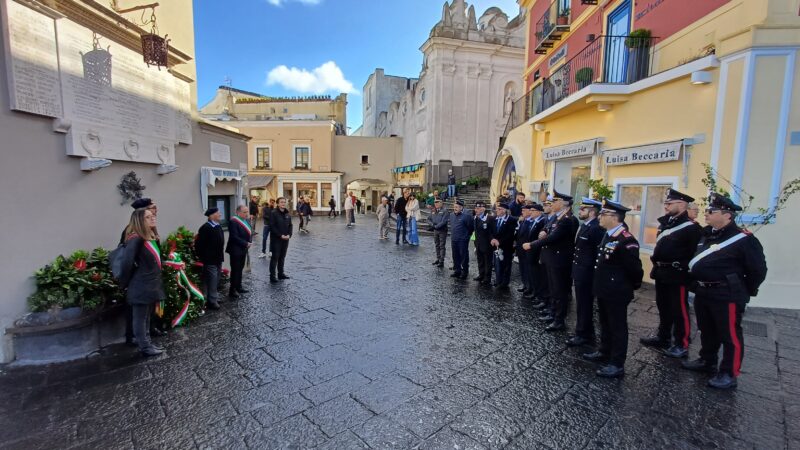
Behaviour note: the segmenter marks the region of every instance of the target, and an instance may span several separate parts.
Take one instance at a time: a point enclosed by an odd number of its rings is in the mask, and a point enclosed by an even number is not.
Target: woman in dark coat
[[[156,228],[156,216],[149,209],[139,208],[132,213],[125,244],[125,257],[132,269],[131,277],[127,289],[126,298],[132,309],[133,317],[132,321],[134,334],[140,352],[145,356],[155,356],[161,354],[161,350],[152,344],[148,333],[150,317],[155,303],[161,301],[166,298],[162,282],[160,250],[157,238],[152,230]]]

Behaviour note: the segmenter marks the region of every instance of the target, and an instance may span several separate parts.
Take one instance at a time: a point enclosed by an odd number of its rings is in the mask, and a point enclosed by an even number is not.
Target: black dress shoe
[[[554,321],[555,320],[554,317],[548,314],[546,315],[542,315],[538,317],[539,320],[546,323],[550,323]]]
[[[522,287],[517,289],[517,292],[524,293],[522,292],[526,292],[526,288]]]
[[[510,289],[509,285],[505,283],[501,283],[503,284],[499,284],[495,287],[499,290],[506,290]]]
[[[717,370],[717,366],[716,362],[711,362],[707,361],[702,358],[698,358],[690,361],[682,361],[681,365],[685,369],[698,372],[711,373],[715,373]]]
[[[135,338],[126,338],[125,344],[126,346],[135,347],[139,347]]]
[[[478,276],[473,278],[474,281],[482,282],[484,279],[484,277]]]
[[[228,295],[230,299],[231,298],[233,299],[237,299],[239,298],[239,294],[235,291],[230,291]]]
[[[237,292],[241,294],[249,293],[250,291],[246,289],[240,288],[236,290],[238,291]]]
[[[144,357],[151,357],[160,355],[164,352],[163,351],[151,346],[145,349],[139,351]]]
[[[548,307],[548,305],[547,304],[543,302],[538,302],[540,303],[535,303],[531,306],[535,309],[538,310],[542,310]]]
[[[573,336],[566,341],[566,345],[571,347],[586,346],[592,344],[593,341],[589,339],[579,336]]]
[[[433,262],[432,265],[437,266],[440,264],[440,261],[437,260]]]
[[[669,341],[662,339],[656,335],[650,335],[640,338],[640,343],[648,347],[661,348],[665,349],[669,347]]]
[[[726,373],[719,373],[713,377],[707,382],[708,386],[717,389],[729,389],[737,387],[737,382],[736,378]]]
[[[454,272],[454,273],[450,275],[450,277],[455,278],[460,278],[461,276],[462,275],[458,272]]]
[[[534,295],[531,293],[523,293],[523,296],[521,296],[525,299],[534,299]]]
[[[405,238],[403,241],[403,244],[409,244],[409,240],[408,242]]]
[[[207,309],[215,310],[219,310],[220,309],[220,305],[218,303],[212,302],[208,302],[206,306],[207,306]]]
[[[624,368],[613,365],[607,365],[596,371],[596,375],[600,377],[609,378],[618,378],[624,376]]]
[[[395,242],[397,246],[398,245],[401,243],[398,241]]]
[[[168,333],[165,331],[158,328],[151,328],[149,333],[151,337],[162,337],[167,335]]]
[[[561,322],[557,322],[555,321],[549,325],[545,328],[545,331],[550,332],[562,331],[566,329],[565,323]]]
[[[278,278],[277,278],[273,276],[270,277],[270,282],[273,283],[277,283],[279,282]]]
[[[444,263],[439,263],[437,266],[437,267],[442,268],[444,267]]]
[[[290,279],[290,277],[284,274],[279,274],[278,277],[279,280],[283,280]]]
[[[680,345],[675,345],[664,351],[665,355],[672,358],[684,358],[688,356],[688,350]]]
[[[593,362],[604,362],[608,360],[609,356],[606,354],[599,351],[593,351],[595,352],[585,353],[581,356],[585,360]]]

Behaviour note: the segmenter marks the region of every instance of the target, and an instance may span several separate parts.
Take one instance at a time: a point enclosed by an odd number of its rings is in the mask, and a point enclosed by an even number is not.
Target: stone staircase
[[[489,186],[475,188],[462,186],[458,191],[457,197],[465,203],[465,208],[469,210],[473,209],[476,202],[479,201],[483,201],[490,205],[491,203],[489,198],[490,194],[490,190]],[[430,214],[428,208],[422,208],[422,219],[418,224],[418,231],[420,235],[432,235],[433,233],[428,230],[428,217]],[[453,207],[453,199],[448,199],[446,206],[448,210],[452,211]]]

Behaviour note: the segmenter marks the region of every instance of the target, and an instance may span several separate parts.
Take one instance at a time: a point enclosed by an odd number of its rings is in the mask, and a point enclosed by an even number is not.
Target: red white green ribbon
[[[173,328],[179,326],[187,316],[192,296],[202,301],[206,300],[201,291],[190,281],[185,272],[185,263],[181,260],[180,255],[176,252],[169,253],[169,260],[164,263],[176,271],[176,279],[178,286],[184,289],[186,296],[186,300],[177,316],[172,320],[171,325]]]
[[[157,240],[152,240],[150,241],[145,241],[144,246],[148,251],[153,256],[157,263],[160,269],[162,265],[160,255],[160,251]]]
[[[237,216],[233,216],[230,220],[234,221],[244,227],[247,232],[249,236],[252,236],[252,230],[249,224]]]

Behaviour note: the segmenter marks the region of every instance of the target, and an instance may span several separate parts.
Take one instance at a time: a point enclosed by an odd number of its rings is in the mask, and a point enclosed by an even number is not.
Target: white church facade
[[[464,0],[455,0],[444,4],[442,18],[433,28],[427,41],[422,45],[423,67],[418,78],[386,76],[381,68],[371,75],[364,87],[362,135],[383,137],[398,136],[403,138],[403,165],[424,164],[427,170],[427,186],[444,183],[451,168],[459,179],[470,176],[489,177],[501,137],[509,117],[512,101],[522,95],[526,28],[523,14],[511,20],[498,7],[489,8],[480,18],[476,18],[474,6],[467,6]]]

